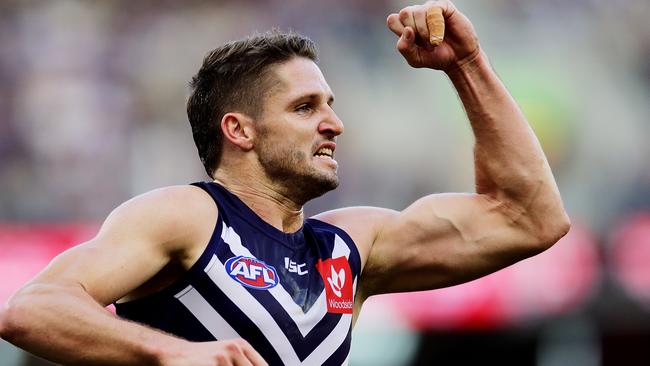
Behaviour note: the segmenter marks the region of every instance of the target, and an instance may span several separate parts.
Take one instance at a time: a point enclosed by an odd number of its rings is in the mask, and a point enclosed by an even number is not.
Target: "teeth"
[[[325,155],[329,157],[331,157],[333,153],[333,152],[331,149],[327,148],[322,148],[317,151],[316,155]]]

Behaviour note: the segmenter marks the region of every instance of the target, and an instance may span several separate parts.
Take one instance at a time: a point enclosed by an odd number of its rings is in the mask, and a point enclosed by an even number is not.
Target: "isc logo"
[[[258,259],[248,257],[238,256],[226,260],[225,267],[230,277],[247,287],[257,289],[268,289],[274,287],[279,283],[277,273],[274,267],[266,264]]]

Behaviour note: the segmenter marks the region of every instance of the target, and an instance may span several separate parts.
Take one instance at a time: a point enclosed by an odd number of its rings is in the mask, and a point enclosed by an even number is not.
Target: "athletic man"
[[[475,137],[476,194],[439,194],[423,197],[401,212],[369,207],[353,207],[327,212],[305,221],[302,208],[307,201],[337,187],[336,137],[343,132],[343,125],[331,107],[334,96],[316,64],[312,42],[299,36],[274,33],[228,44],[210,53],[193,81],[194,91],[188,103],[188,113],[200,156],[214,182],[155,190],[128,201],[111,213],[95,238],[58,256],[49,267],[14,295],[1,314],[1,337],[31,352],[60,363],[111,365],[250,365],[279,364],[296,365],[347,364],[353,320],[365,299],[375,294],[433,289],[472,280],[547,249],[568,231],[569,222],[545,156],[520,110],[490,67],[469,20],[448,1],[435,1],[405,8],[387,18],[388,28],[398,36],[397,49],[411,66],[443,70],[451,80],[467,112]],[[428,46],[429,32],[425,18],[429,7],[442,7],[446,25],[445,41],[435,48]],[[116,301],[119,318],[103,308]]]

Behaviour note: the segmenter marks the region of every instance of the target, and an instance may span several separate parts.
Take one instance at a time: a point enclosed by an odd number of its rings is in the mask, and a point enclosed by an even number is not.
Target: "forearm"
[[[11,299],[4,312],[2,337],[14,344],[37,355],[58,363],[69,365],[154,365],[159,363],[161,350],[180,348],[185,341],[170,336],[138,324],[122,320],[107,311],[80,288],[50,285],[31,285],[22,290]]]
[[[560,215],[559,221],[566,221],[565,215],[557,186],[546,158],[535,135],[517,104],[491,67],[484,53],[480,52],[477,57],[448,73],[451,80],[456,89],[468,116],[475,138],[475,165],[477,193],[485,194],[509,205],[515,211],[514,215],[527,215],[534,225],[541,225]]]
[[[475,163],[477,192],[497,196],[507,196],[508,200],[526,201],[528,196],[542,184],[557,190],[546,158],[536,137],[519,107],[491,67],[484,53],[480,52],[475,59],[449,72],[448,75],[456,89],[468,116],[475,138]]]

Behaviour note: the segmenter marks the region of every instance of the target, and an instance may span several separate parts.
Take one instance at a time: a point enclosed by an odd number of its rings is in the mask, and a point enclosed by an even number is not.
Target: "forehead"
[[[319,95],[328,100],[333,94],[323,75],[319,67],[313,61],[306,58],[296,57],[288,61],[278,65],[274,68],[273,72],[278,82],[278,87],[271,97],[273,99],[293,100],[304,95]]]

